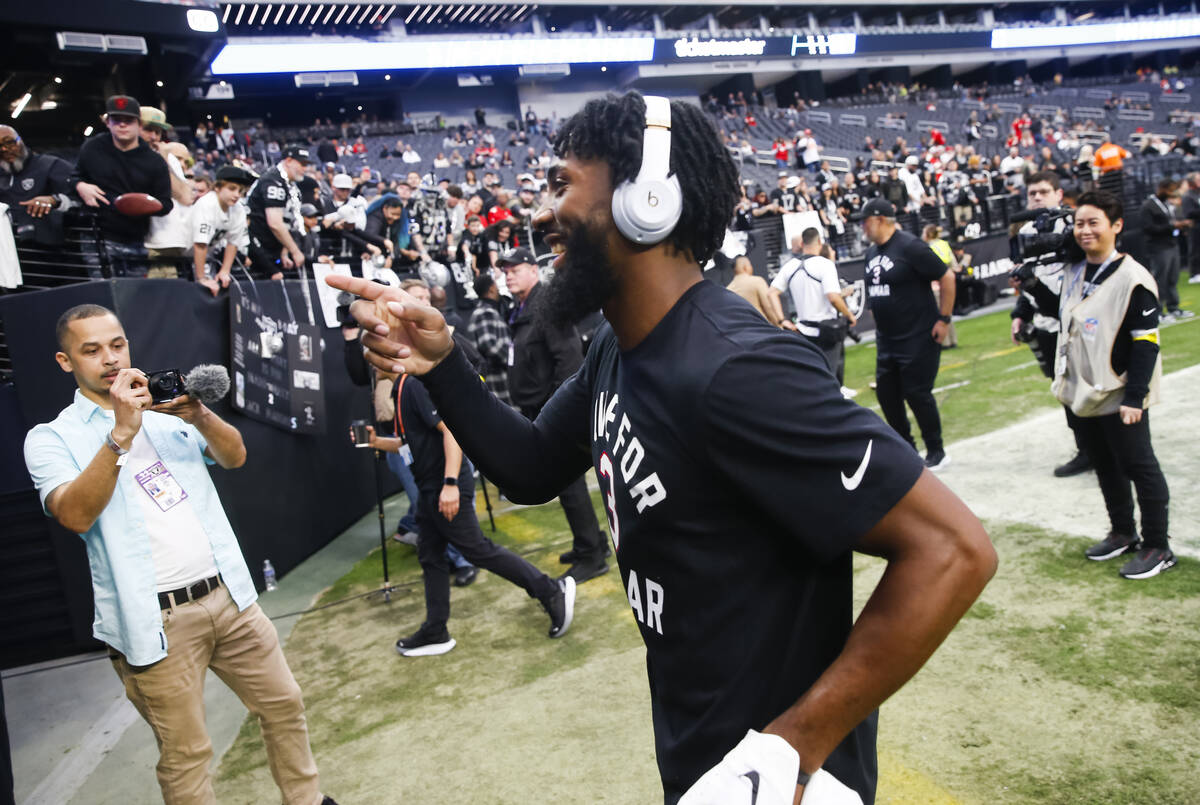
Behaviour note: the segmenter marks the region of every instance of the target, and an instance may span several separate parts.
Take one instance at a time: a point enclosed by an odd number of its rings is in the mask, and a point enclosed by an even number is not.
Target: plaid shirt
[[[509,356],[512,349],[512,340],[508,327],[495,305],[488,300],[481,300],[471,314],[467,327],[467,333],[485,360],[486,364],[483,376],[486,384],[500,400],[511,406],[508,383],[508,372]]]

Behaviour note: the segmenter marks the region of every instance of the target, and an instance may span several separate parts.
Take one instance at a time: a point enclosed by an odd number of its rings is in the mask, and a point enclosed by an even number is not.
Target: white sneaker
[[[1200,274],[1191,276],[1188,280],[1188,284],[1200,284]]]
[[[857,391],[846,386],[842,386],[840,390],[842,395],[846,399],[852,399],[859,395]]]
[[[1176,315],[1169,313],[1165,313],[1160,316],[1160,325],[1166,325],[1173,324],[1176,320]]]
[[[1176,320],[1188,319],[1192,318],[1196,315],[1193,311],[1185,309],[1181,309],[1174,312],[1173,314]]]

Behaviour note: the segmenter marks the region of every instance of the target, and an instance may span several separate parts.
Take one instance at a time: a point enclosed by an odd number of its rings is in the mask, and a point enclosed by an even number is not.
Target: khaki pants
[[[179,261],[165,258],[183,258],[189,254],[189,250],[179,247],[173,247],[164,249],[148,249],[149,266],[146,277],[150,278],[179,279]]]
[[[111,660],[129,699],[152,729],[160,750],[157,774],[166,805],[212,805],[216,802],[209,770],[213,749],[206,729],[203,694],[206,671],[210,667],[239,697],[260,722],[271,772],[286,805],[318,805],[322,801],[316,764],[310,748],[301,692],[283,656],[275,628],[256,603],[241,613],[223,585],[200,599],[162,612],[169,649],[167,658],[149,666],[131,666],[122,655],[110,649]]]

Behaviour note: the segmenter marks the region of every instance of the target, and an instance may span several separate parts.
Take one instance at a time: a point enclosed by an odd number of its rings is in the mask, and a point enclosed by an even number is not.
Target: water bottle
[[[264,561],[263,566],[263,574],[267,592],[272,591],[277,589],[276,576],[275,570],[269,559]]]

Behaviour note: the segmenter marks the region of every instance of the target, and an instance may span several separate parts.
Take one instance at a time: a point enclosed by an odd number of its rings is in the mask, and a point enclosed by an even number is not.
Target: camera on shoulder
[[[1035,270],[1040,267],[1057,263],[1070,265],[1084,259],[1085,255],[1073,236],[1073,210],[1069,208],[1050,208],[1024,211],[1013,216],[1012,222],[1033,222],[1033,232],[1018,232],[1018,242],[1022,260],[1011,272],[1011,276],[1020,282],[1023,288],[1028,289],[1036,282]]]

